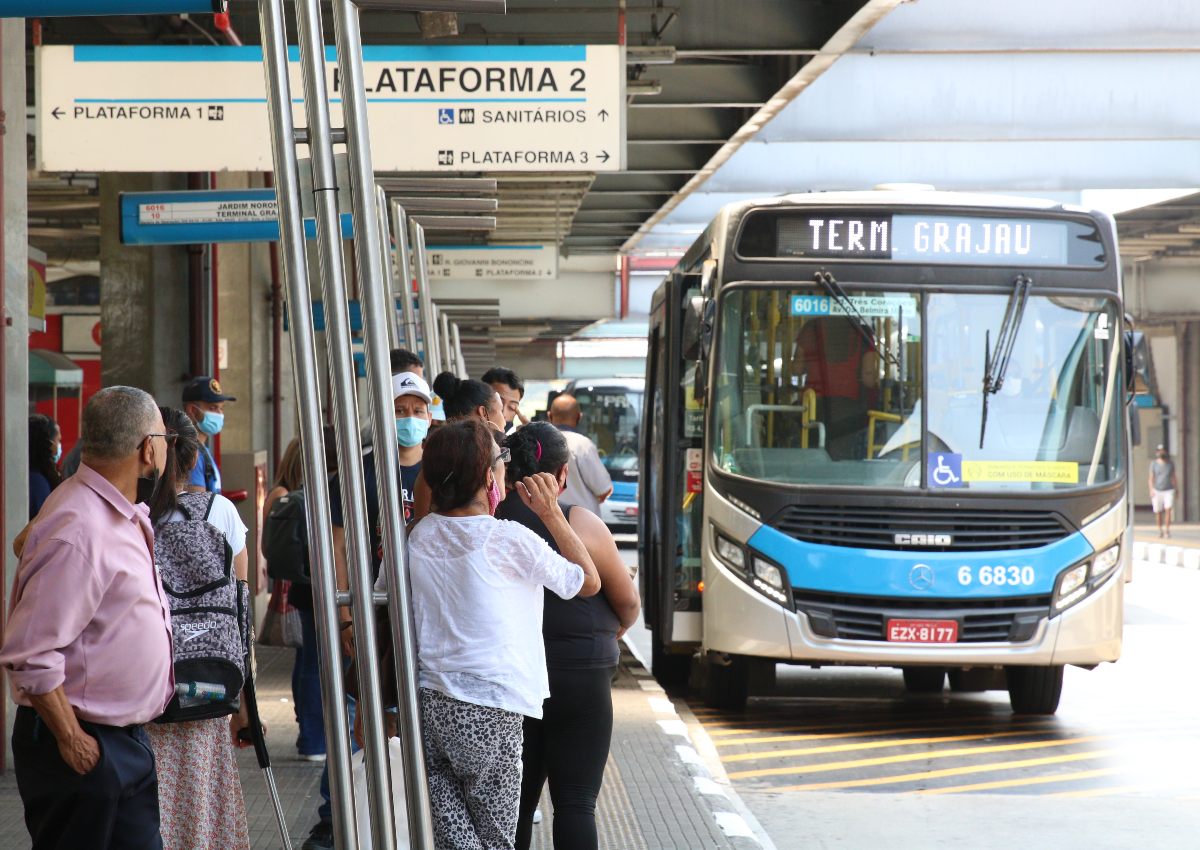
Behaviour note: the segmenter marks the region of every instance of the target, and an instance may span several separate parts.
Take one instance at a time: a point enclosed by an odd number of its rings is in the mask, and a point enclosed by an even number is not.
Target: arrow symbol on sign
[[[56,120],[60,120],[62,116],[63,110],[59,107],[54,108],[51,113]]]
[[[600,119],[603,121],[607,121],[609,114],[606,109],[601,109],[598,114]]]
[[[612,157],[605,151],[601,151],[598,156],[604,164]]]

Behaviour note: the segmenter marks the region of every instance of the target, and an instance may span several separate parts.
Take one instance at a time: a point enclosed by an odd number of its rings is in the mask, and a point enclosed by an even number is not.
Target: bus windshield
[[[723,298],[712,424],[714,459],[720,469],[749,477],[789,484],[1000,491],[1066,489],[1111,481],[1118,477],[1121,397],[1113,357],[1118,325],[1114,304],[1103,298],[1032,294],[1005,333],[1013,338],[1007,367],[991,370],[1010,297],[1004,294],[873,292],[849,286],[842,290],[728,289]]]
[[[614,481],[636,481],[638,477],[638,445],[642,408],[643,390],[638,386],[591,384],[578,383],[572,390],[584,414],[579,428],[597,445],[602,462]]]

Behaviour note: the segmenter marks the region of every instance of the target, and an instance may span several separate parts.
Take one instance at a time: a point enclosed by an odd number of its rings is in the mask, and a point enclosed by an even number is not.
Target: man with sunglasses
[[[8,671],[13,700],[18,704],[12,742],[17,783],[34,847],[117,848],[160,848],[157,778],[144,724],[159,716],[173,694],[172,649],[169,609],[152,558],[154,537],[146,505],[165,469],[170,439],[155,401],[141,389],[112,386],[95,394],[84,409],[82,461],[76,474],[53,492],[29,532],[14,583],[13,601],[0,654],[0,664]]]

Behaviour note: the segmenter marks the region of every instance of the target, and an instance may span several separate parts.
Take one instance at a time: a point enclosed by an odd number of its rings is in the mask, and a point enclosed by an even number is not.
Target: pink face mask
[[[501,501],[501,494],[497,479],[493,478],[492,482],[487,489],[487,495],[489,510],[489,514],[494,515],[498,506]]]

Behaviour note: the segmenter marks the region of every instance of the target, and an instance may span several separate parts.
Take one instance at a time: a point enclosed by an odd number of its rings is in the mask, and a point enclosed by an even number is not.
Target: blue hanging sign
[[[227,0],[110,0],[106,2],[102,0],[0,0],[0,18],[32,18],[127,15],[171,15],[182,14],[223,13],[227,11]]]
[[[148,193],[121,193],[120,198],[120,241],[128,245],[167,245],[221,243],[270,242],[279,241],[278,211],[274,189],[253,189],[249,190],[210,190]],[[341,221],[343,239],[353,238],[352,216],[343,212]],[[315,220],[305,219],[306,238],[313,239],[316,235]]]

